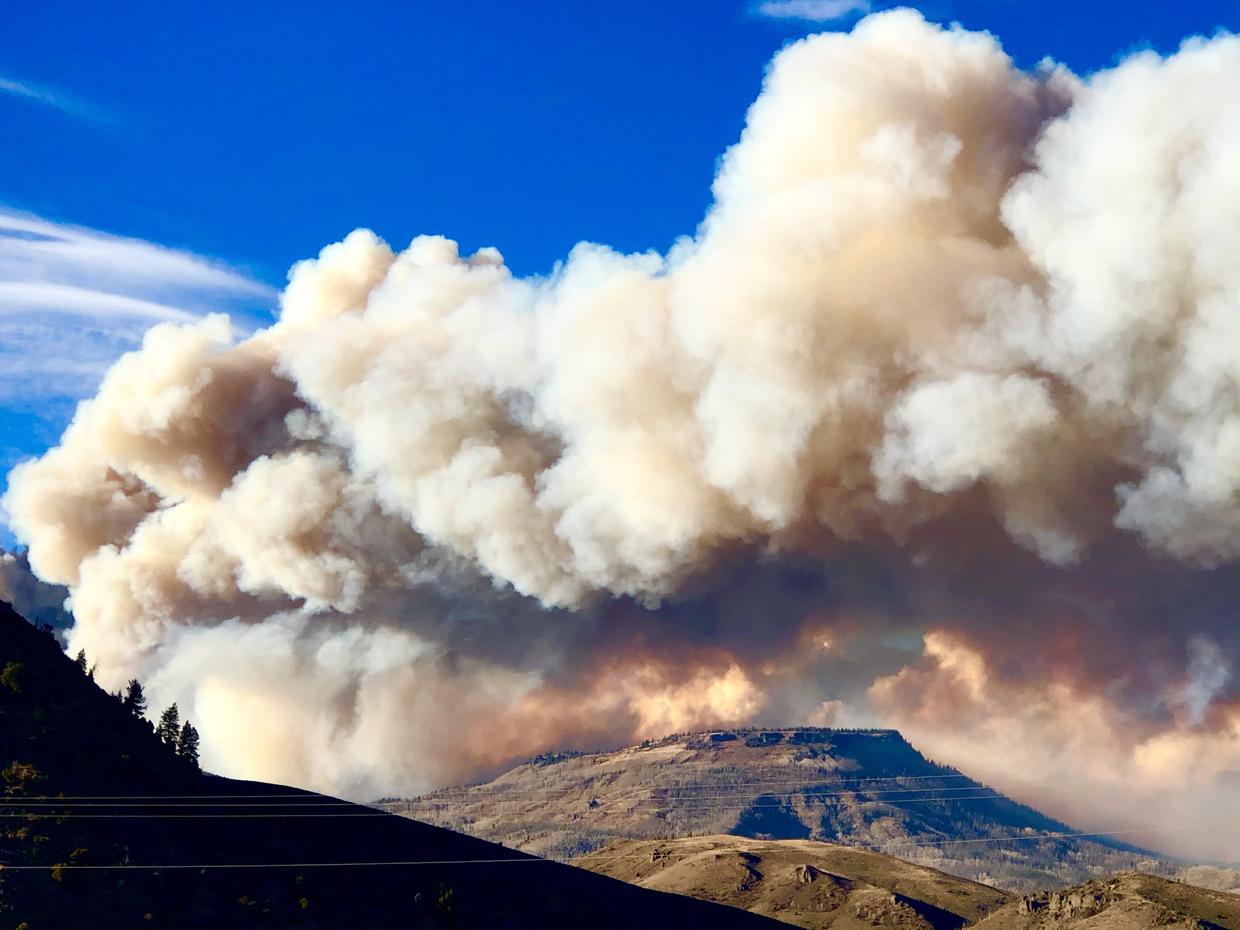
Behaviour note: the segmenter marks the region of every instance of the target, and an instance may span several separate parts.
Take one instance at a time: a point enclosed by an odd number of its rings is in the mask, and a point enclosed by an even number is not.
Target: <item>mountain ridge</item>
[[[440,789],[411,799],[385,799],[376,806],[536,853],[561,857],[587,854],[618,839],[667,839],[723,833],[758,839],[811,839],[879,849],[966,879],[1021,892],[1040,891],[1128,869],[1172,872],[1171,859],[1107,837],[1053,836],[1080,832],[951,768],[928,760],[895,730],[805,728],[731,728],[674,735],[607,752],[543,753],[484,783]]]

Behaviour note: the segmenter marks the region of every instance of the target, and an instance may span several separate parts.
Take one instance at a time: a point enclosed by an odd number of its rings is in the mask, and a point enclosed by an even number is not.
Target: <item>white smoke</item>
[[[1196,727],[1203,723],[1212,704],[1221,694],[1232,675],[1232,671],[1226,657],[1217,643],[1203,636],[1196,636],[1188,641],[1188,657],[1187,680],[1183,692],[1183,703],[1187,711],[1189,722]]]
[[[1201,688],[1217,692],[1226,676],[1219,673],[1217,653],[1203,658],[1202,647],[1192,647],[1191,675],[1185,695],[1190,719],[1181,727],[1165,727],[1144,719],[1136,710],[1071,680],[1008,681],[987,657],[953,634],[939,629],[926,635],[923,661],[875,681],[869,693],[874,704],[900,723],[907,737],[918,745],[932,745],[942,757],[968,761],[968,773],[1012,794],[1051,809],[1073,824],[1087,824],[1089,829],[1121,831],[1128,842],[1193,858],[1235,858],[1237,851],[1234,826],[1240,822],[1240,801],[1235,782],[1240,769],[1240,708],[1220,709],[1215,727],[1201,727],[1210,697]]]
[[[835,558],[853,551],[897,552],[911,541],[958,561],[995,554],[1023,566],[998,533],[1050,564],[1088,574],[1090,553],[1126,540],[1197,567],[1240,556],[1240,216],[1239,39],[1192,40],[1168,59],[1144,52],[1084,81],[1057,67],[1020,72],[990,35],[936,27],[905,9],[865,18],[850,34],[813,35],[777,55],[739,143],[725,154],[702,227],[665,254],[625,255],[583,243],[546,278],[515,278],[492,248],[462,257],[451,240],[421,236],[399,253],[361,229],[291,271],[278,324],[234,345],[226,319],[152,328],[142,348],[118,363],[52,452],[14,471],[5,504],[40,576],[73,589],[73,648],[87,648],[107,682],[140,673],[202,722],[208,761],[231,771],[360,792],[418,787],[554,744],[750,718],[805,684],[802,639],[779,630],[810,621],[748,619],[748,638],[617,642],[607,630],[607,606],[628,597],[650,607],[687,590],[707,599],[719,565],[741,552]],[[888,616],[869,603],[835,605],[833,617]],[[805,713],[838,694],[806,694]],[[1205,707],[1166,733],[1206,721]],[[238,730],[256,718],[280,732]],[[1171,673],[1156,702],[1183,684]]]

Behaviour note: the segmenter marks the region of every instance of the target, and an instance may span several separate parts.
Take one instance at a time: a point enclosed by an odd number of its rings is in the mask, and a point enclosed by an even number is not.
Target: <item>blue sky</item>
[[[288,266],[358,226],[369,226],[398,246],[422,231],[447,234],[468,248],[497,245],[518,273],[543,273],[581,238],[606,242],[624,250],[663,249],[702,218],[717,157],[736,138],[769,58],[783,44],[813,30],[848,27],[865,0],[769,0],[765,15],[750,0],[636,0],[610,5],[563,0],[426,2],[212,4],[94,4],[45,1],[10,7],[0,40],[0,368],[0,470],[54,442],[78,397],[87,395],[103,366],[155,320],[220,308],[252,326],[268,314]],[[992,30],[1022,66],[1049,55],[1087,73],[1136,48],[1173,49],[1185,34],[1240,29],[1240,0],[1196,0],[1192,3],[981,0],[936,0],[918,5],[929,18]]]

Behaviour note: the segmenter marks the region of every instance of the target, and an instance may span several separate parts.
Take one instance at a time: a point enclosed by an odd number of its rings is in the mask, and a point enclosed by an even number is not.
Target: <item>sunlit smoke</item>
[[[1240,770],[1240,707],[1231,670],[1240,655],[1230,611],[1238,590],[1223,568],[1240,556],[1240,104],[1240,39],[1191,40],[1168,59],[1144,52],[1085,80],[1050,64],[1030,74],[1015,68],[992,36],[936,27],[904,9],[792,44],[775,58],[740,141],[724,155],[702,226],[663,254],[628,255],[582,243],[545,278],[515,278],[493,248],[465,256],[447,239],[421,236],[399,252],[362,229],[292,269],[278,324],[236,344],[227,319],[155,327],[81,408],[57,449],[13,472],[5,505],[40,577],[72,588],[73,649],[86,648],[106,684],[141,674],[157,699],[178,699],[202,726],[206,761],[218,769],[360,794],[404,792],[478,774],[523,754],[739,721],[895,722],[937,757],[994,778],[1017,766],[1109,798],[1162,796],[1168,822]],[[1211,757],[1186,789],[1181,765],[1204,751]],[[1030,788],[1063,810],[1073,792]]]

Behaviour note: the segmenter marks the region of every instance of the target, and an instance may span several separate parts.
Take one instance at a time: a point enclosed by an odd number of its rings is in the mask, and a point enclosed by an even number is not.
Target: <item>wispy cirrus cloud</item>
[[[44,85],[17,79],[7,75],[0,74],[0,93],[58,110],[68,115],[93,122],[109,124],[116,122],[115,115],[103,108],[83,100],[67,92]]]
[[[820,23],[831,22],[868,13],[873,9],[871,0],[767,0],[754,7],[755,14],[771,18],[799,20]]]
[[[138,346],[146,329],[158,322],[189,322],[211,312],[230,312],[241,328],[252,328],[275,304],[276,290],[219,262],[143,240],[115,236],[92,229],[54,222],[32,214],[0,208],[0,407],[59,409],[92,392],[103,373],[120,354]]]

